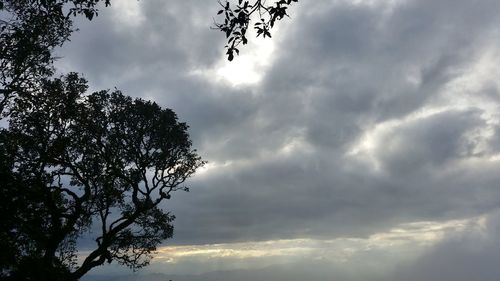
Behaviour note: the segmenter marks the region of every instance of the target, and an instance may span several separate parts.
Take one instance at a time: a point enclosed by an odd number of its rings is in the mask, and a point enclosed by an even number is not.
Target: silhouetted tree
[[[172,236],[174,216],[160,208],[160,204],[171,197],[171,192],[188,189],[181,184],[204,163],[191,147],[186,124],[178,122],[175,113],[154,103],[125,96],[118,91],[102,91],[86,96],[87,82],[74,73],[54,79],[54,49],[66,42],[73,31],[73,17],[82,15],[91,21],[98,13],[98,4],[110,5],[111,0],[0,0],[0,120],[0,252],[0,278],[15,280],[77,280],[94,267],[114,261],[135,269],[147,265],[157,245]],[[270,7],[257,0],[252,4],[240,2],[234,10],[229,4],[224,5],[225,23],[215,25],[228,36],[228,59],[232,59],[238,45],[247,41],[245,35],[252,14],[259,13],[260,21],[255,24],[258,35],[269,36],[274,23],[286,16],[286,7],[295,1],[278,1]],[[95,236],[95,246],[81,263],[77,263],[77,240],[90,233]]]
[[[124,96],[118,91],[112,92],[104,91],[85,96],[87,82],[74,73],[61,78],[42,81],[43,94],[24,95],[23,99],[17,101],[9,119],[9,127],[0,132],[0,150],[2,154],[2,205],[0,210],[5,212],[8,220],[2,220],[2,243],[6,250],[1,256],[2,264],[1,273],[14,279],[37,280],[42,276],[48,280],[77,280],[92,268],[107,262],[115,261],[133,268],[138,268],[148,264],[151,254],[159,243],[172,236],[172,225],[173,215],[162,210],[159,205],[170,198],[171,192],[188,189],[181,184],[204,163],[191,147],[186,124],[178,122],[175,113],[168,109],[162,109],[157,104]],[[90,230],[97,234],[95,247],[79,266],[76,262],[76,241],[81,235]]]
[[[257,20],[253,25],[257,32],[257,37],[261,35],[264,37],[271,37],[270,30],[273,28],[276,21],[283,19],[287,15],[287,10],[293,2],[298,2],[298,0],[285,0],[273,1],[271,5],[265,3],[266,1],[259,0],[249,1],[239,0],[236,5],[230,3],[230,1],[219,2],[222,9],[218,11],[218,15],[224,14],[224,20],[221,22],[215,22],[215,28],[225,33],[227,39],[226,52],[229,61],[233,60],[235,53],[239,55],[239,50],[237,47],[241,44],[247,44],[248,40],[246,36],[248,28],[251,24],[252,16],[256,16]]]

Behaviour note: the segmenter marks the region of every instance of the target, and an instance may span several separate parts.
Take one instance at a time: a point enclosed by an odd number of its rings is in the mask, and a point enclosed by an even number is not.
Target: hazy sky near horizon
[[[103,8],[94,21],[77,20],[79,30],[57,55],[64,57],[56,63],[61,72],[76,71],[84,74],[93,90],[118,88],[128,95],[152,100],[175,111],[181,120],[189,124],[194,146],[209,163],[190,180],[191,192],[175,194],[165,207],[176,215],[174,239],[167,242],[146,272],[185,274],[203,274],[214,271],[234,270],[234,281],[243,280],[246,271],[266,272],[276,280],[293,280],[314,269],[313,280],[480,280],[496,280],[500,269],[494,262],[500,259],[500,79],[500,0],[337,0],[299,1],[290,12],[291,18],[282,20],[270,40],[253,39],[231,63],[224,56],[224,35],[209,28],[218,9],[216,0],[113,0],[111,8]],[[104,268],[101,272],[129,272],[112,266]],[[284,278],[285,267],[298,274]]]

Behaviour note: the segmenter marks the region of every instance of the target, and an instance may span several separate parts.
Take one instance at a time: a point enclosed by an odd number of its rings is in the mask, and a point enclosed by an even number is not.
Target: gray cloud
[[[468,157],[471,153],[469,150],[474,148],[470,140],[466,138],[466,134],[469,130],[484,126],[484,120],[479,119],[479,112],[473,111],[462,112],[446,112],[432,115],[432,116],[409,122],[404,126],[394,129],[394,132],[382,137],[380,141],[380,149],[377,150],[377,157],[383,162],[384,168],[394,175],[417,173],[422,168],[429,168],[431,173],[435,171],[439,173],[439,169],[448,164],[453,160],[459,158]]]
[[[492,116],[486,116],[487,108],[467,104],[457,107],[449,97],[463,95],[449,85],[468,73],[490,46],[498,46],[499,1],[490,0],[479,1],[396,1],[394,5],[379,1],[372,5],[354,4],[348,1],[319,1],[300,3],[283,34],[274,37],[276,46],[271,65],[263,70],[261,83],[249,86],[232,87],[203,76],[193,75],[192,71],[214,68],[223,57],[223,36],[208,29],[217,8],[216,1],[140,1],[139,6],[145,20],[130,25],[116,20],[112,10],[103,10],[95,22],[82,24],[81,31],[62,52],[61,69],[83,71],[95,89],[117,87],[128,94],[155,100],[163,106],[171,107],[189,124],[195,145],[212,166],[191,181],[192,193],[177,194],[167,207],[177,214],[175,243],[207,243],[304,237],[327,238],[342,236],[365,236],[399,223],[468,217],[490,211],[499,206],[498,161],[487,158],[498,152],[497,138],[475,133],[492,127]],[[386,123],[393,124],[376,135],[368,152],[354,155],[348,153],[363,137]],[[490,81],[488,85],[468,94],[481,97],[487,102],[498,102],[498,87]]]
[[[453,236],[442,242],[421,257],[415,262],[409,265],[404,266],[394,274],[393,280],[406,280],[411,281],[415,280],[444,281],[461,281],[474,280],[489,281],[497,280],[500,273],[497,262],[500,257],[500,250],[498,238],[500,233],[498,211],[489,215],[484,227],[479,229],[473,230]]]
[[[394,7],[391,12],[384,12],[381,6],[353,5],[343,2],[317,3],[309,10],[302,11],[279,45],[274,64],[265,74],[263,82],[253,90],[261,94],[250,105],[247,112],[254,112],[219,136],[225,151],[216,152],[215,160],[237,162],[196,182],[203,194],[193,196],[190,210],[179,211],[192,219],[178,224],[178,240],[189,236],[190,224],[197,225],[197,233],[204,233],[203,241],[262,239],[285,237],[327,237],[341,235],[365,235],[397,223],[416,220],[445,219],[476,215],[497,206],[499,202],[485,195],[499,194],[493,184],[498,178],[495,171],[496,162],[479,161],[471,166],[465,163],[475,157],[473,150],[477,148],[469,133],[488,127],[480,109],[472,107],[458,110],[452,109],[413,120],[406,121],[380,138],[374,153],[384,172],[377,172],[344,154],[367,131],[384,121],[396,121],[437,104],[437,97],[448,91],[447,85],[462,75],[484,50],[483,45],[492,40],[491,29],[498,21],[490,11],[499,4],[491,1],[476,5],[463,1],[407,1]],[[299,149],[288,155],[280,155],[278,151],[295,140],[306,147],[304,152]],[[206,151],[217,150],[217,142],[209,142]],[[462,23],[461,18],[470,19]]]

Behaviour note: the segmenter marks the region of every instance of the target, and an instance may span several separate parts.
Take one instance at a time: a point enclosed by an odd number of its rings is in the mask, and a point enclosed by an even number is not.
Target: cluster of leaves
[[[134,269],[147,265],[158,244],[172,236],[174,216],[160,208],[160,204],[171,197],[171,192],[187,189],[181,184],[204,163],[191,147],[186,124],[178,121],[174,112],[160,107],[155,103],[128,97],[117,91],[103,91],[85,95],[87,81],[72,73],[64,77],[42,81],[41,92],[17,98],[9,120],[9,127],[0,131],[0,151],[2,155],[1,210],[9,219],[2,222],[1,242],[7,250],[0,257],[3,273],[9,273],[10,277],[29,279],[41,274],[52,274],[54,279],[77,280],[92,268],[107,262],[116,261]],[[75,240],[91,228],[96,238],[96,246],[80,265],[76,266]]]
[[[236,5],[232,4],[228,1],[219,3],[222,9],[218,11],[218,15],[224,15],[223,21],[219,22],[215,22],[215,28],[225,33],[227,39],[226,52],[229,61],[233,60],[235,53],[239,54],[238,46],[247,44],[248,40],[246,36],[248,28],[251,24],[252,16],[256,16],[257,20],[253,25],[257,33],[257,37],[261,35],[264,37],[271,37],[271,30],[277,21],[283,19],[287,15],[287,10],[293,2],[298,2],[298,0],[282,0],[276,1],[271,5],[266,4],[264,0],[256,0],[251,2],[242,0],[238,0]]]
[[[98,16],[98,11],[97,6],[100,2],[104,2],[105,7],[107,7],[111,5],[111,0],[63,0],[62,3],[64,4],[69,3],[73,4],[69,9],[68,16],[71,15],[76,16],[79,14],[84,14],[87,19],[92,20],[94,16]],[[53,0],[44,0],[47,1],[55,1]]]
[[[110,6],[110,0],[0,0],[0,115],[4,112],[12,98],[22,89],[38,87],[37,82],[53,74],[53,50],[67,41],[74,30],[72,16],[83,15],[90,20],[98,14],[97,5],[102,1],[106,6]]]

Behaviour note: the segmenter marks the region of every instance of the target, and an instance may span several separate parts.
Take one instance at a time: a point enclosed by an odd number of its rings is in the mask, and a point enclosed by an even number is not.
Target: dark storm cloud
[[[192,193],[177,194],[169,204],[177,216],[175,241],[179,243],[206,243],[303,237],[326,237],[367,235],[398,223],[466,217],[486,212],[500,204],[498,161],[486,160],[487,156],[498,152],[498,142],[483,135],[473,137],[474,133],[491,125],[484,109],[466,105],[459,109],[443,107],[443,94],[450,91],[448,84],[466,73],[488,46],[500,43],[496,29],[499,23],[500,2],[491,0],[477,1],[436,0],[432,1],[376,1],[370,5],[352,3],[348,1],[317,1],[300,3],[283,34],[274,38],[276,45],[271,66],[264,70],[262,81],[256,85],[232,87],[203,76],[193,75],[193,71],[214,68],[223,57],[223,36],[208,29],[218,6],[216,1],[141,1],[138,6],[145,20],[129,24],[117,21],[109,10],[103,11],[95,22],[85,24],[64,51],[65,69],[83,71],[95,89],[117,87],[130,95],[153,99],[163,106],[172,107],[190,126],[195,146],[210,163],[207,170],[192,179]],[[372,139],[374,146],[366,153],[348,154],[362,138],[384,122],[396,122]],[[486,100],[499,100],[496,85],[490,85]],[[436,113],[415,114],[436,107],[439,101],[442,107]],[[487,143],[484,149],[478,144],[477,138]],[[380,166],[375,169],[372,159]]]

